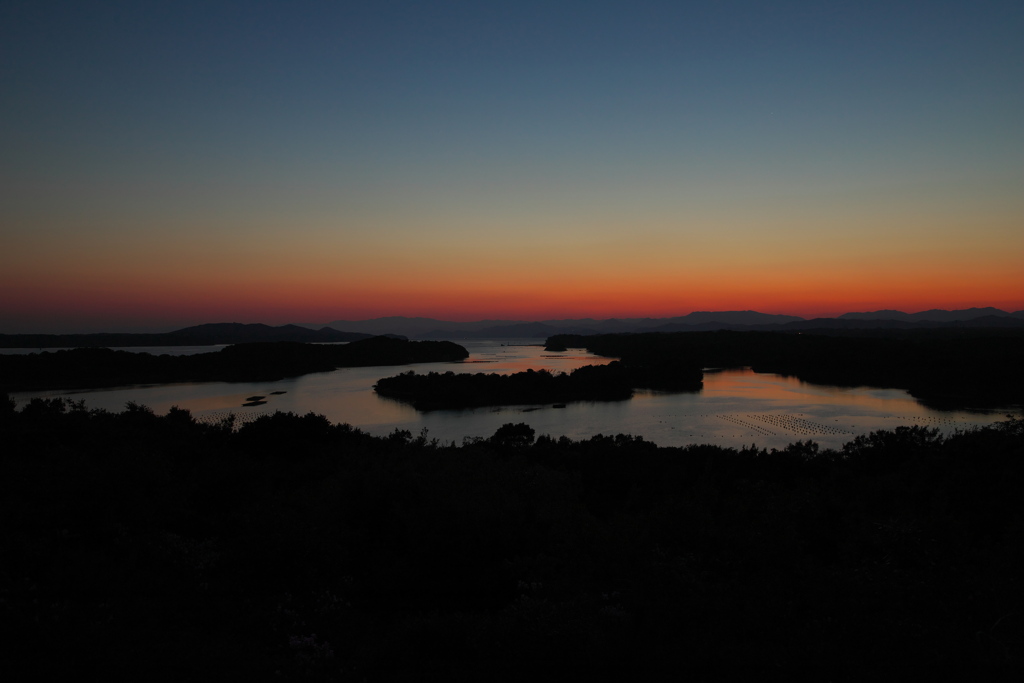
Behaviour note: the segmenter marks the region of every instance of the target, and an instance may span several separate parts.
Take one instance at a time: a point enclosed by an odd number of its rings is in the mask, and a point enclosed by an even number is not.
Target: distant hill
[[[822,318],[792,323],[780,326],[761,326],[749,329],[789,331],[888,330],[947,329],[983,329],[1004,328],[1017,329],[1024,328],[1024,317],[988,315],[964,320],[940,321],[931,320],[883,319],[862,319]]]
[[[835,318],[805,319],[797,316],[746,311],[696,311],[683,316],[664,318],[558,319],[538,321],[504,320],[491,319],[467,322],[448,321],[430,318],[393,316],[360,321],[337,320],[324,324],[305,323],[273,326],[263,324],[209,323],[160,334],[114,333],[82,334],[0,334],[0,348],[41,348],[187,346],[287,341],[314,343],[346,342],[383,334],[416,339],[542,339],[561,334],[585,335],[623,333],[733,330],[739,331],[872,330],[894,330],[938,327],[1015,328],[1024,324],[1024,310],[1012,312],[986,307],[947,311],[938,309],[914,313],[892,310],[845,313]]]
[[[723,329],[750,329],[804,322],[804,319],[796,316],[765,314],[754,311],[727,311],[725,312],[695,312],[685,316],[669,319],[663,324],[651,328],[647,331],[673,332],[678,331],[711,331]]]
[[[211,323],[181,329],[168,334],[175,337],[206,340],[198,343],[219,344],[289,341],[293,342],[318,343],[345,342],[368,338],[375,335],[357,332],[342,331],[326,326],[316,330],[292,324],[274,327],[263,324],[221,323]]]
[[[668,324],[677,324],[690,325],[714,323],[747,325],[768,324],[777,324],[805,320],[797,316],[761,313],[756,311],[747,310],[745,311],[693,312],[687,315],[666,320]]]
[[[438,333],[448,337],[454,334],[477,332],[485,328],[500,327],[514,325],[533,324],[528,321],[498,320],[485,320],[470,322],[445,321],[431,318],[393,316],[360,321],[337,320],[322,324],[302,324],[303,327],[314,328],[329,327],[333,329],[374,335],[397,334],[420,338]]]
[[[991,307],[954,310],[934,309],[911,314],[895,310],[882,310],[871,312],[853,312],[840,315],[837,319],[844,320],[896,320],[910,322],[957,322],[989,317],[1016,317],[1023,312],[1010,313]]]

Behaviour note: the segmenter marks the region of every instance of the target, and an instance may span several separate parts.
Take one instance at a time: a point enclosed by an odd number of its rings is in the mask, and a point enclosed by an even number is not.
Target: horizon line
[[[139,322],[135,324],[128,323],[123,325],[124,329],[118,330],[113,324],[103,331],[25,332],[0,332],[4,335],[69,335],[92,334],[165,334],[192,327],[221,324],[261,324],[273,327],[280,327],[288,325],[307,326],[328,326],[332,323],[343,322],[356,324],[392,319],[419,320],[463,324],[482,323],[515,324],[542,323],[556,321],[582,321],[587,320],[598,322],[640,320],[669,320],[687,317],[694,314],[741,313],[775,316],[783,316],[805,321],[824,319],[837,319],[845,315],[889,312],[911,315],[932,312],[943,312],[947,313],[990,309],[1011,316],[1024,313],[1024,309],[1002,308],[989,305],[958,308],[929,308],[913,311],[909,311],[893,308],[880,308],[869,310],[850,310],[835,314],[805,315],[761,311],[754,309],[731,309],[725,310],[697,309],[674,315],[634,315],[599,317],[588,316],[576,317],[510,318],[457,316],[453,318],[435,317],[424,315],[383,315],[365,318],[334,318],[325,322],[298,322],[293,319],[287,322],[264,322],[267,318],[245,322],[241,320],[205,320],[198,322],[188,322],[180,321],[175,323]],[[280,315],[270,315],[269,319],[281,319]]]

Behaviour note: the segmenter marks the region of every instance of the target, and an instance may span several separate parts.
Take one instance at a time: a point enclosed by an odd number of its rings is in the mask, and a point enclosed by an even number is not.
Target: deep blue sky
[[[1024,2],[723,2],[5,2],[0,8],[0,224],[4,242],[0,331],[41,331],[43,326],[155,327],[227,317],[278,322],[396,314],[523,317],[684,313],[697,308],[766,308],[795,313],[837,313],[850,308],[990,305],[1024,308],[1024,282],[1013,266],[1024,260]],[[202,295],[199,309],[179,302]]]

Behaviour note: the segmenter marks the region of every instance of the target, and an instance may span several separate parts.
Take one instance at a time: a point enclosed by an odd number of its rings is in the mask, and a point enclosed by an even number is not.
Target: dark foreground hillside
[[[0,400],[0,464],[2,669],[42,679],[165,680],[523,680],[528,677],[720,679],[737,675],[779,675],[845,682],[904,674],[1009,674],[1021,668],[1024,646],[1021,568],[1024,564],[1024,420],[943,438],[924,428],[903,428],[859,438],[838,452],[798,443],[782,451],[738,450],[707,446],[663,449],[634,436],[600,436],[582,441],[535,435],[526,425],[507,425],[488,438],[448,445],[400,431],[381,439],[315,415],[276,414],[240,427],[198,424],[185,410],[158,417],[139,405],[115,415],[58,400],[35,400],[21,408]]]

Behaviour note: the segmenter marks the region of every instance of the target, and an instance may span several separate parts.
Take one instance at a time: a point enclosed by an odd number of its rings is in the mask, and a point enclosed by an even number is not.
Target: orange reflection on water
[[[453,371],[467,373],[485,373],[510,374],[532,370],[546,370],[553,373],[568,372],[585,365],[602,365],[612,362],[613,358],[596,356],[575,350],[562,353],[543,353],[537,345],[526,345],[510,343],[506,345],[497,344],[475,351],[471,359],[461,364],[461,368]]]
[[[837,447],[859,434],[905,426],[918,425],[946,432],[989,424],[1001,415],[964,411],[935,411],[921,404],[903,390],[863,386],[841,387],[812,384],[795,378],[768,373],[757,373],[748,368],[706,371],[700,404],[708,411],[697,414],[679,415],[691,438],[732,443],[742,439],[755,440],[758,444],[776,447],[800,439],[812,439],[824,446]]]
[[[758,373],[749,368],[723,370],[711,369],[705,370],[703,393],[708,396],[720,395],[737,396],[747,396],[769,401],[792,401],[805,402],[812,396],[818,402],[841,402],[845,405],[878,410],[890,411],[896,408],[924,414],[925,409],[904,391],[900,389],[860,386],[856,387],[842,387],[809,383],[792,376],[787,376],[770,373]]]

